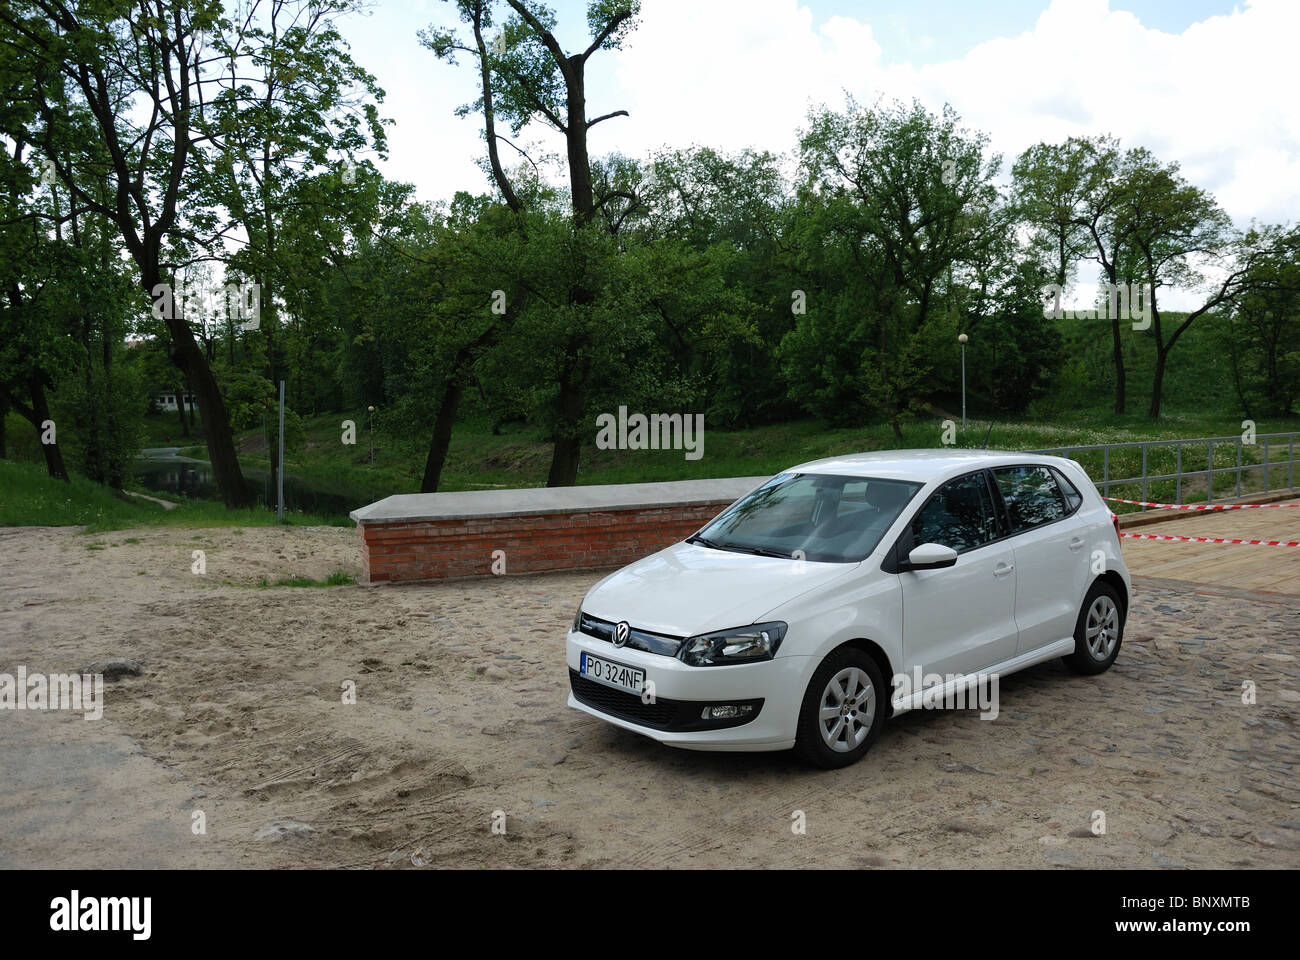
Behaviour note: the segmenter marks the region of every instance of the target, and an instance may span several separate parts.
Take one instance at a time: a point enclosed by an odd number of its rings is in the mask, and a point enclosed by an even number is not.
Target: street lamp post
[[[962,431],[965,436],[967,419],[966,412],[966,345],[968,341],[968,337],[964,332],[958,335],[958,341],[961,346],[962,370]]]
[[[368,423],[370,443],[369,446],[369,466],[373,469],[373,459],[374,455],[373,440],[373,415],[375,411],[375,407],[371,404],[367,409],[368,415]]]

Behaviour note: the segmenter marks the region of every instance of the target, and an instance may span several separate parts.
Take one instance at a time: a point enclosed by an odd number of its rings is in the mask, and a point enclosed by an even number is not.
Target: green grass
[[[731,432],[706,427],[702,459],[686,461],[683,451],[598,450],[593,445],[583,446],[579,484],[606,484],[745,476],[766,476],[805,461],[838,454],[896,448],[940,446],[943,416],[937,415],[904,425],[901,444],[886,424],[832,428],[812,419]],[[180,527],[268,526],[275,523],[274,511],[255,509],[228,511],[216,501],[191,501],[162,493],[180,505],[169,512],[147,501],[121,497],[80,477],[67,486],[49,480],[42,464],[0,461],[0,525],[81,525],[94,532],[150,525]],[[363,413],[353,412],[307,417],[305,441],[286,457],[286,474],[324,491],[354,496],[360,503],[418,490],[426,452],[424,430],[412,430],[409,423],[378,424],[375,433],[375,464],[367,463],[370,442]],[[995,421],[988,439],[989,449],[1024,449],[1213,436],[1238,436],[1241,431],[1241,417],[1174,407],[1155,425],[1139,412],[1118,418],[1102,408],[1076,410],[1038,422],[1028,419]],[[512,424],[493,436],[488,421],[470,416],[456,426],[441,487],[445,491],[541,487],[551,459],[551,443],[532,426]],[[269,468],[261,430],[239,435],[240,461],[249,470]],[[1140,452],[1111,455],[1111,478],[1141,473]],[[956,445],[977,448],[983,444],[989,421],[971,417],[965,437],[958,434]],[[289,512],[285,521],[292,524],[349,526],[347,518]],[[1256,420],[1258,434],[1300,431],[1300,418]],[[1173,472],[1174,451],[1151,451],[1149,473]],[[1173,481],[1149,483],[1145,498],[1167,500],[1176,496]],[[1204,447],[1184,450],[1183,470],[1205,467]],[[353,419],[359,426],[356,445],[341,444],[341,420]],[[1074,454],[1098,481],[1102,476],[1100,455]],[[1217,498],[1235,491],[1235,477],[1221,475],[1214,480]],[[1183,484],[1182,500],[1204,499],[1203,484]],[[1111,489],[1114,496],[1141,499],[1141,484]],[[1235,465],[1235,449],[1216,450],[1215,466]],[[1245,478],[1243,492],[1263,488],[1263,477],[1260,470]],[[1270,487],[1285,486],[1285,470],[1273,470]],[[1246,448],[1242,462],[1257,462],[1263,450]],[[205,459],[205,448],[189,447],[184,455]]]
[[[686,461],[683,451],[597,450],[593,444],[582,448],[579,484],[602,484],[768,475],[798,463],[838,454],[897,448],[941,446],[942,417],[904,424],[901,443],[886,424],[832,428],[812,419],[731,432],[706,427],[701,460]],[[364,423],[364,414],[353,412],[307,418],[305,443],[286,455],[286,473],[334,492],[361,492],[376,499],[393,494],[418,492],[426,452],[423,437],[403,424],[375,431],[375,465],[368,465],[369,439],[363,428],[354,447],[340,443],[342,419]],[[1121,418],[1102,410],[1079,410],[1041,423],[1024,419],[995,421],[989,435],[988,448],[1013,450],[1210,436],[1235,436],[1241,433],[1241,418],[1175,410],[1155,424],[1138,412]],[[488,422],[469,418],[456,425],[440,489],[446,491],[544,486],[551,456],[552,444],[532,427],[511,424],[495,437]],[[240,436],[241,463],[250,468],[267,469],[269,465],[260,431]],[[981,447],[990,421],[971,418],[964,438],[958,431],[957,446]],[[1258,433],[1300,431],[1300,418],[1256,421]]]
[[[343,570],[336,570],[324,580],[317,580],[304,576],[282,578],[273,583],[269,583],[266,577],[262,577],[257,585],[259,589],[267,589],[274,587],[315,588],[355,585],[355,579]]]
[[[91,533],[145,526],[207,528],[233,526],[276,526],[275,512],[261,509],[227,510],[220,502],[179,500],[176,508],[168,510],[152,502],[124,496],[74,474],[69,484],[51,479],[43,466],[0,460],[0,526],[82,526]],[[346,518],[286,512],[286,525],[350,525]]]

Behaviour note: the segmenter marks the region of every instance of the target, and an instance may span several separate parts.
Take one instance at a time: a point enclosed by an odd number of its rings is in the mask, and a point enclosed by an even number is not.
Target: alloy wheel
[[[868,735],[873,723],[876,707],[875,687],[870,677],[858,667],[846,667],[831,677],[823,693],[820,704],[818,728],[826,745],[836,752],[849,752],[858,747]]]
[[[1085,637],[1089,652],[1096,661],[1105,661],[1114,651],[1119,639],[1119,612],[1117,606],[1109,596],[1101,595],[1095,599],[1088,612],[1085,630]]]

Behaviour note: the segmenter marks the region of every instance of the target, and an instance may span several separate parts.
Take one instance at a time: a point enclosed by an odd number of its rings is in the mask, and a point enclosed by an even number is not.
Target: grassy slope
[[[769,475],[797,463],[839,453],[903,447],[932,447],[940,445],[940,422],[937,418],[907,425],[900,445],[885,425],[832,429],[810,420],[737,431],[706,430],[703,459],[688,462],[681,451],[583,450],[580,484],[617,483],[716,477]],[[273,513],[261,510],[229,512],[214,502],[185,502],[170,512],[146,501],[125,501],[81,478],[70,486],[50,483],[39,463],[0,463],[0,525],[89,525],[91,530],[116,529],[141,523],[183,526],[254,525],[274,523]],[[341,444],[341,420],[365,424],[361,413],[337,413],[307,419],[305,442],[287,458],[287,472],[323,489],[344,493],[365,491],[368,498],[417,491],[423,465],[426,424],[375,430],[375,466],[368,465],[369,439],[363,426],[354,445]],[[1121,418],[1091,409],[1053,418],[1053,423],[997,422],[988,441],[991,448],[1013,449],[1240,434],[1240,419],[1175,410],[1155,426],[1139,414]],[[500,436],[492,436],[488,423],[469,419],[456,427],[442,490],[538,487],[544,483],[552,446],[530,426],[508,426]],[[240,436],[241,461],[249,468],[266,468],[265,444],[259,430]],[[14,444],[23,428],[11,419],[10,452],[17,460],[38,460],[40,449],[24,441]],[[1111,476],[1133,476],[1141,471],[1140,453],[1111,458]],[[1258,422],[1259,433],[1300,430],[1300,419]],[[1173,450],[1150,455],[1149,473],[1173,469]],[[988,422],[971,420],[964,446],[980,447]],[[160,442],[174,417],[149,418],[148,433]],[[1184,469],[1204,468],[1204,448],[1184,451]],[[346,518],[292,515],[293,523],[347,524]],[[1151,484],[1146,495],[1153,498],[1173,498],[1174,484]],[[1183,499],[1203,499],[1202,486],[1184,484]],[[1216,454],[1216,467],[1235,462],[1235,450]],[[1101,476],[1101,463],[1079,455],[1096,479]],[[1232,477],[1215,479],[1218,496],[1230,491]],[[1111,493],[1136,498],[1143,492],[1137,484]],[[1274,471],[1272,486],[1285,485],[1285,471]],[[1242,486],[1248,490],[1261,486],[1258,474]],[[185,455],[206,457],[204,448],[191,448]],[[1246,451],[1245,462],[1259,459],[1259,451]]]
[[[812,420],[732,431],[706,429],[703,459],[687,461],[682,451],[642,451],[583,449],[579,483],[586,484],[617,483],[772,474],[795,463],[842,453],[901,447],[937,447],[941,442],[939,419],[906,425],[901,445],[886,425],[833,429]],[[377,429],[374,467],[367,465],[368,441],[362,430],[354,447],[340,443],[342,419],[363,420],[360,414],[339,413],[306,420],[306,443],[286,457],[287,473],[317,480],[325,486],[342,490],[380,488],[392,493],[417,492],[423,465],[423,429],[418,437]],[[1140,415],[1118,418],[1090,411],[1049,423],[995,422],[989,440],[989,448],[1021,449],[1208,436],[1237,436],[1242,431],[1240,418],[1172,414],[1155,425]],[[456,426],[441,489],[448,490],[543,486],[551,454],[551,444],[528,427],[508,426],[501,436],[492,436],[487,423],[471,421]],[[268,465],[259,433],[241,437],[241,462],[260,467]],[[989,422],[971,420],[964,444],[958,436],[958,446],[981,447]],[[1257,423],[1259,433],[1300,430],[1300,418]]]
[[[220,503],[209,501],[180,501],[175,509],[168,510],[150,501],[118,496],[106,488],[74,474],[71,484],[52,480],[41,465],[0,460],[0,526],[34,525],[39,526],[85,526],[87,533],[149,525],[183,527],[258,526],[275,524],[275,513],[262,510],[227,511]],[[290,513],[285,516],[288,523],[296,525],[349,524],[346,518],[312,516],[299,513]]]

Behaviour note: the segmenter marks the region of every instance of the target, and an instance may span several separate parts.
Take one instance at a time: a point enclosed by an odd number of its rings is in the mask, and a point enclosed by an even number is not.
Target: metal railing
[[[1112,489],[1141,485],[1141,500],[1150,501],[1151,484],[1173,482],[1174,503],[1183,504],[1184,482],[1204,480],[1205,503],[1216,500],[1215,477],[1229,474],[1235,478],[1235,484],[1230,481],[1231,493],[1220,492],[1218,498],[1243,496],[1243,476],[1249,480],[1252,471],[1265,470],[1262,489],[1246,491],[1252,493],[1296,488],[1296,449],[1300,433],[1259,434],[1251,444],[1241,436],[1195,438],[1093,445],[1068,445],[1029,451],[1034,453],[1060,456],[1078,461],[1104,496],[1109,496]],[[1140,471],[1136,476],[1112,477],[1112,465],[1121,470],[1132,469],[1125,464],[1135,463],[1140,453]],[[1272,470],[1286,470],[1285,486],[1272,486]],[[1216,447],[1221,465],[1225,454],[1229,459],[1228,465],[1215,466]],[[1271,459],[1273,454],[1285,453],[1285,459]],[[1075,454],[1087,454],[1087,463]]]

